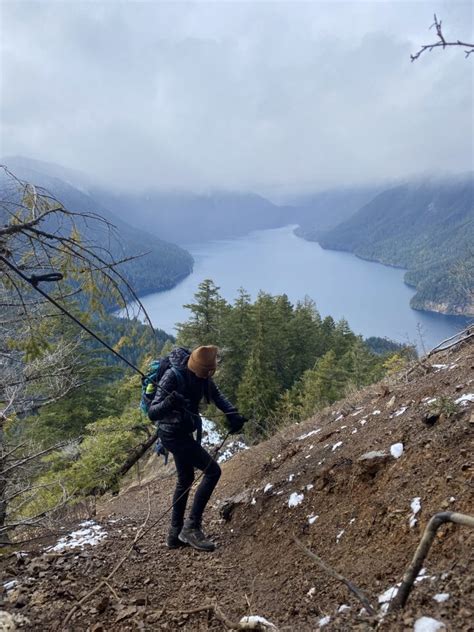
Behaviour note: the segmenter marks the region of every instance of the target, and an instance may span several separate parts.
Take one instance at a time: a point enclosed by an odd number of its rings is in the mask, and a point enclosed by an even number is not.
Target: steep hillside
[[[448,181],[429,181],[402,185],[383,192],[362,208],[352,217],[318,239],[323,247],[350,251],[361,257],[391,265],[407,268],[406,282],[416,287],[417,293],[412,301],[412,307],[452,314],[474,315],[474,254],[471,247],[474,242],[474,178],[471,174]]]
[[[322,628],[329,631],[412,630],[421,617],[431,617],[443,623],[447,631],[471,630],[474,608],[472,579],[474,532],[466,527],[445,526],[438,533],[404,612],[370,618],[346,587],[322,570],[294,544],[294,536],[365,592],[377,613],[384,610],[385,592],[399,582],[430,517],[439,510],[474,513],[472,446],[474,415],[474,341],[472,337],[450,350],[430,356],[402,374],[357,393],[303,423],[286,428],[268,440],[235,456],[223,465],[223,474],[205,525],[218,544],[215,554],[205,555],[189,549],[169,551],[163,546],[174,479],[172,469],[148,463],[146,480],[138,480],[115,498],[104,499],[97,505],[96,521],[83,526],[83,531],[48,553],[31,550],[27,555],[9,558],[4,569],[8,588],[5,607],[30,619],[24,629],[115,630],[223,630],[230,629],[205,606],[213,602],[233,622],[248,614],[264,616],[282,631],[308,632]],[[81,537],[92,543],[81,550],[69,548]],[[132,546],[143,523],[151,529]],[[85,601],[63,625],[80,598]],[[382,451],[383,455],[361,458],[371,451]],[[110,575],[119,560],[123,564]],[[107,584],[99,584],[108,575]]]
[[[292,203],[297,210],[296,212],[299,228],[295,231],[297,235],[311,241],[318,241],[321,235],[337,226],[351,217],[362,207],[369,202],[381,191],[381,187],[370,186],[368,187],[344,187],[312,194],[295,199]]]
[[[45,188],[59,200],[69,211],[86,212],[99,214],[116,228],[110,241],[105,227],[102,232],[96,223],[94,231],[85,221],[79,227],[84,237],[101,246],[107,243],[113,256],[117,259],[143,254],[144,256],[123,264],[121,268],[139,295],[171,288],[192,271],[193,259],[189,253],[175,244],[164,241],[144,230],[125,222],[88,194],[85,190],[81,190],[55,175],[49,175],[52,166],[40,162],[17,158],[6,158],[2,162],[19,178]],[[66,170],[62,171],[58,167],[53,171],[71,179],[73,176]],[[0,200],[2,183],[0,179]]]

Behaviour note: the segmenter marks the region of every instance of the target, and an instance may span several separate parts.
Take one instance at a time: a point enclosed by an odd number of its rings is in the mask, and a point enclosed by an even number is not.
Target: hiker
[[[170,365],[160,380],[148,413],[150,420],[158,422],[158,432],[161,442],[166,449],[173,454],[178,478],[174,494],[171,524],[167,539],[167,548],[176,548],[187,544],[199,550],[210,551],[215,550],[215,544],[205,536],[201,528],[203,512],[221,475],[221,467],[200,444],[202,422],[199,413],[199,405],[203,397],[207,403],[213,402],[226,416],[231,434],[240,432],[246,420],[219,390],[212,378],[217,368],[217,354],[218,350],[216,346],[199,346],[191,352],[183,348],[174,349],[169,355]],[[205,472],[196,491],[188,520],[184,521],[186,506],[190,488],[194,480],[194,468]],[[193,431],[197,431],[197,441],[194,437]]]

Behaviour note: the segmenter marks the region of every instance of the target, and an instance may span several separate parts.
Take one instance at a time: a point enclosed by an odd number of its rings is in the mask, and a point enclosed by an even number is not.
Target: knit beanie
[[[207,378],[214,373],[217,367],[217,358],[218,348],[213,345],[208,346],[200,346],[193,350],[188,360],[187,368],[200,378],[204,379]]]

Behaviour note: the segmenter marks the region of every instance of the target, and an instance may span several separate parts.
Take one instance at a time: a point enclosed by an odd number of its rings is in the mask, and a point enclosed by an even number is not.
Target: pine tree
[[[207,279],[199,284],[198,289],[194,296],[195,302],[191,304],[184,305],[185,308],[191,311],[191,317],[187,322],[178,324],[177,327],[178,332],[177,339],[179,343],[192,348],[201,345],[220,345],[222,334],[222,325],[223,319],[229,308],[227,302],[223,299],[219,293],[219,287],[215,285],[211,279]]]

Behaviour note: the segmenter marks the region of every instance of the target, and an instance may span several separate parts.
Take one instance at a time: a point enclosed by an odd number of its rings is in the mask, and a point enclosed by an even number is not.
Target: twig
[[[323,570],[327,572],[330,576],[344,584],[357,598],[363,605],[367,611],[369,615],[374,615],[375,611],[368,599],[362,591],[350,581],[333,569],[317,555],[309,549],[295,536],[293,536],[293,540],[302,551],[315,562]]]
[[[436,14],[434,14],[434,22],[429,29],[435,27],[439,41],[426,45],[422,45],[419,51],[415,54],[410,56],[412,62],[419,58],[424,51],[431,51],[436,48],[442,47],[444,49],[448,46],[457,46],[466,47],[465,53],[466,59],[470,54],[474,53],[474,43],[469,43],[458,40],[451,42],[447,42],[442,32],[442,21],[437,18]]]
[[[104,583],[109,589],[117,601],[120,601],[120,599],[118,595],[114,589],[110,584],[108,581],[104,580]]]

